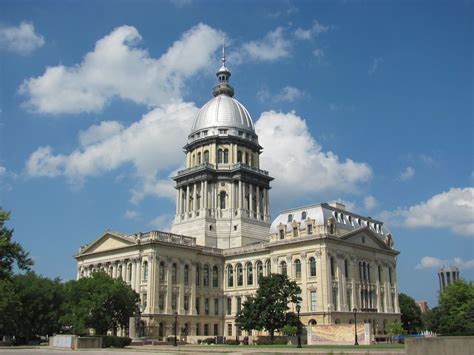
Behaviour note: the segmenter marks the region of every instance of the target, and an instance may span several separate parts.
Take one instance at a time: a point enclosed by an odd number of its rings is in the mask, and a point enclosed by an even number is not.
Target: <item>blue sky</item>
[[[237,98],[250,110],[264,149],[261,166],[276,178],[270,195],[273,217],[282,209],[324,201],[342,200],[354,212],[383,219],[393,234],[397,249],[401,251],[397,271],[400,291],[435,305],[438,285],[436,271],[441,264],[458,264],[465,279],[474,279],[473,54],[473,10],[471,1],[382,1],[313,2],[309,1],[100,1],[1,1],[0,5],[0,205],[13,213],[9,225],[15,228],[15,237],[34,257],[36,271],[50,277],[75,278],[74,256],[80,245],[90,242],[108,228],[128,233],[167,228],[174,212],[174,192],[169,177],[185,162],[182,150],[195,113],[211,96],[223,37],[227,44],[228,61]]]

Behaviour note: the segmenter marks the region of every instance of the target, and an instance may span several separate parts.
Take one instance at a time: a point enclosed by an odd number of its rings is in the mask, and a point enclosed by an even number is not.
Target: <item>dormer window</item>
[[[307,228],[307,232],[308,234],[312,234],[313,232],[313,226],[312,224],[308,224]]]
[[[238,131],[238,134],[241,138],[243,135],[243,131]]]
[[[294,215],[290,214],[289,213],[287,222],[290,223],[293,221],[293,216]]]
[[[348,218],[349,224],[352,224],[352,216],[349,215]]]
[[[208,131],[206,130],[207,131],[203,131],[203,135],[205,138],[208,134]]]
[[[307,216],[307,212],[305,211],[303,211],[301,215],[301,219],[304,220],[306,220]]]
[[[297,237],[298,235],[298,229],[295,225],[295,227],[293,227],[293,237]]]
[[[280,240],[284,239],[285,235],[285,233],[283,229],[280,229],[279,232],[279,236]]]

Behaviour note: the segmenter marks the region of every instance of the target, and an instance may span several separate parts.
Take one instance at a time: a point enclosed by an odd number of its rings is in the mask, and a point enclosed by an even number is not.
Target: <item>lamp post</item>
[[[297,329],[298,335],[297,333],[298,339],[298,343],[297,348],[302,348],[301,339],[301,330],[300,313],[301,307],[299,303],[296,305],[296,309],[298,318],[298,325]]]
[[[174,312],[175,321],[174,326],[174,342],[173,346],[177,346],[177,324],[178,312]]]
[[[354,319],[354,332],[355,340],[354,345],[359,345],[358,341],[357,330],[357,308],[355,308],[353,309]]]

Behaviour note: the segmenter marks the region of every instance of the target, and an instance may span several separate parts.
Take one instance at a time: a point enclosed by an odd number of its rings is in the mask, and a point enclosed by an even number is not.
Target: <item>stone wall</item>
[[[405,347],[407,355],[424,355],[428,354],[433,355],[469,355],[473,354],[474,344],[474,336],[461,336],[453,337],[448,336],[444,337],[418,338],[407,338]]]

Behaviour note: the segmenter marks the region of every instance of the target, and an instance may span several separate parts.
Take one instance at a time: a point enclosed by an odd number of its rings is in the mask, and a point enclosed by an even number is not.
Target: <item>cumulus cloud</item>
[[[325,55],[324,49],[318,48],[312,51],[313,54],[318,60],[320,62],[324,59]]]
[[[378,206],[378,202],[374,196],[368,195],[370,196],[366,196],[363,201],[365,209],[370,211],[371,210]]]
[[[236,51],[231,53],[229,60],[235,63],[241,63],[248,59],[256,61],[273,61],[290,56],[291,42],[286,38],[283,27],[277,27],[276,29],[267,33],[263,39],[246,42]]]
[[[452,188],[448,191],[435,195],[428,200],[407,208],[399,208],[394,211],[385,211],[381,214],[384,220],[395,225],[399,225],[409,228],[448,228],[455,234],[468,237],[474,237],[474,188],[469,187],[467,188]]]
[[[28,55],[37,49],[43,46],[45,42],[44,37],[36,33],[32,23],[22,22],[19,26],[4,27],[0,27],[0,48],[1,48],[7,51],[22,55]]]
[[[132,201],[137,202],[147,195],[152,195],[174,199],[173,185],[169,178],[170,169],[177,169],[183,161],[184,157],[181,149],[190,127],[198,109],[192,103],[177,103],[154,109],[145,115],[138,121],[125,128],[116,123],[107,122],[94,126],[79,134],[80,146],[69,154],[54,154],[52,148],[48,146],[39,148],[31,154],[26,164],[26,171],[30,176],[65,177],[73,184],[80,184],[88,177],[98,176],[106,172],[113,171],[127,164],[132,164],[139,182],[132,192]]]
[[[162,231],[168,232],[170,231],[173,219],[173,216],[169,214],[166,214],[158,216],[157,217],[150,221],[149,225],[155,229]]]
[[[108,35],[97,41],[94,50],[86,54],[82,62],[74,66],[68,67],[60,65],[47,68],[43,75],[25,80],[20,87],[20,93],[26,96],[25,107],[35,112],[55,114],[87,112],[99,112],[114,98],[126,99],[141,104],[155,106],[177,102],[181,100],[184,80],[192,76],[213,63],[212,56],[221,43],[222,33],[204,24],[199,24],[185,33],[158,59],[152,58],[146,50],[138,48],[141,37],[137,29],[131,26],[122,26],[115,29]]]
[[[406,169],[401,172],[399,177],[401,181],[407,181],[413,178],[415,174],[415,170],[413,167],[409,166]]]
[[[445,266],[456,266],[460,269],[464,269],[465,270],[470,269],[474,269],[474,259],[468,260],[464,260],[458,257],[451,259],[441,259],[434,257],[430,256],[426,256],[421,259],[419,264],[417,264],[416,268],[419,269],[435,268],[439,268]]]
[[[4,176],[5,175],[7,171],[5,167],[1,166],[0,167],[0,177]]]
[[[351,192],[358,184],[369,180],[373,174],[369,164],[356,162],[350,159],[343,160],[330,151],[324,152],[311,134],[305,121],[293,112],[285,113],[268,111],[262,113],[255,125],[260,143],[264,148],[261,158],[261,164],[262,168],[269,170],[276,179],[273,183],[272,196],[291,197],[330,191],[341,192]]]
[[[314,37],[318,37],[321,33],[325,33],[329,31],[330,27],[331,26],[326,26],[321,24],[319,21],[315,20],[312,25],[309,29],[297,28],[294,32],[295,37],[300,40],[310,40]]]

